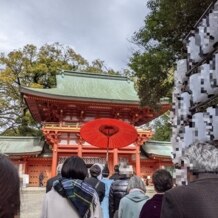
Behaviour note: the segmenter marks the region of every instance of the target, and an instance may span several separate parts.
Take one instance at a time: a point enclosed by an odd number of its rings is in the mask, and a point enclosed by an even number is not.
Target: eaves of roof
[[[0,140],[0,153],[6,154],[10,156],[11,155],[28,155],[26,154],[33,155],[31,154],[35,155],[40,154],[42,151],[44,142],[39,138],[37,137],[2,137],[1,135]]]
[[[152,156],[163,157],[168,158],[172,158],[172,144],[170,142],[162,141],[156,141],[148,140],[144,145],[143,143],[142,148],[147,155]]]
[[[93,101],[114,102],[118,102],[135,104],[139,104],[139,98],[136,91],[134,87],[134,83],[127,78],[122,76],[114,76],[102,74],[81,73],[75,72],[64,72],[57,75],[56,78],[57,84],[56,88],[47,89],[43,89],[23,87],[21,89],[21,93],[44,97],[48,97],[54,99],[72,100]]]

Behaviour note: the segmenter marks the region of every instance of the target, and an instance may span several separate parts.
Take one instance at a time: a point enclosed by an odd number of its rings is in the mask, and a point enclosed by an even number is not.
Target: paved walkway
[[[29,188],[24,188],[21,192],[21,217],[19,218],[39,218],[40,216],[43,198],[45,193],[45,188],[33,187],[27,187]],[[147,196],[148,194],[151,198],[154,194],[154,192],[153,187],[147,187]]]
[[[146,193],[150,198],[153,197],[154,193],[155,195],[154,187],[152,186],[147,186],[146,189]]]
[[[39,218],[40,216],[42,203],[44,194],[45,194],[45,188],[34,187],[31,187],[27,188],[23,188],[21,191],[21,217],[19,218]]]

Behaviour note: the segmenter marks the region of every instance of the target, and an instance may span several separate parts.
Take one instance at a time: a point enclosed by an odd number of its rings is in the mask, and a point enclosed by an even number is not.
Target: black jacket
[[[53,186],[53,182],[56,180],[57,180],[62,176],[60,175],[56,175],[58,176],[51,177],[51,178],[47,180],[46,189],[46,193],[50,191],[51,190]]]
[[[115,173],[110,177],[108,178],[111,179],[115,181],[115,180],[119,180],[121,176],[120,175],[119,173]]]
[[[109,197],[109,214],[110,218],[113,218],[115,211],[118,210],[120,201],[122,197],[126,195],[127,193],[127,188],[129,180],[130,179],[124,176],[122,177],[121,175],[120,179],[113,182],[110,188]]]
[[[105,195],[105,184],[96,178],[94,177],[89,177],[91,178],[86,178],[85,181],[87,183],[93,187],[97,192],[99,197],[99,200],[101,203]],[[98,181],[99,183],[97,186]]]

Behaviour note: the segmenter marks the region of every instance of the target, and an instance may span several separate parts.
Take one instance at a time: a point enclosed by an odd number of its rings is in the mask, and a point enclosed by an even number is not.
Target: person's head
[[[114,171],[115,173],[119,173],[119,165],[115,165],[114,167]]]
[[[73,156],[68,158],[67,158],[64,163],[62,167],[61,172],[62,177],[74,179],[77,179],[84,180],[87,175],[87,168],[83,159],[77,156]]]
[[[90,171],[91,176],[97,178],[101,173],[101,169],[99,165],[94,164],[94,165],[91,166]]]
[[[105,165],[102,171],[102,175],[105,179],[106,178],[108,177],[110,172],[109,171],[108,164],[105,164]]]
[[[144,182],[140,177],[136,176],[132,176],[129,181],[128,184],[127,189],[128,193],[131,189],[139,189],[143,191],[144,192],[146,192],[146,188]]]
[[[129,165],[125,162],[124,162],[120,164],[119,169],[119,175],[123,178],[127,177],[125,178],[131,178],[129,177],[133,176],[133,169],[132,165]]]
[[[187,165],[190,171],[197,174],[200,173],[218,173],[218,148],[215,146],[211,144],[207,143],[201,143],[197,142],[187,147],[184,151],[183,160],[185,165]]]
[[[173,179],[171,175],[167,170],[163,169],[159,169],[155,171],[152,176],[152,180],[154,185],[155,190],[159,193],[162,193],[172,188],[173,184]]]
[[[20,182],[18,172],[16,168],[10,160],[5,156],[1,154],[0,155],[0,217],[8,217],[12,218],[17,214],[19,214],[20,208]]]

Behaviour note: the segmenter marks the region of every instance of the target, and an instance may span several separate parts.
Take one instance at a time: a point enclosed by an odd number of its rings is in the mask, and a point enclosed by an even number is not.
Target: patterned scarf
[[[76,179],[72,179],[60,178],[60,179],[55,181],[53,184],[54,188],[59,194],[68,199],[71,203],[76,209],[82,218],[89,218],[91,215],[91,205],[93,208],[93,212],[95,209],[97,204],[98,198],[98,196],[95,190],[88,184],[81,180]]]

